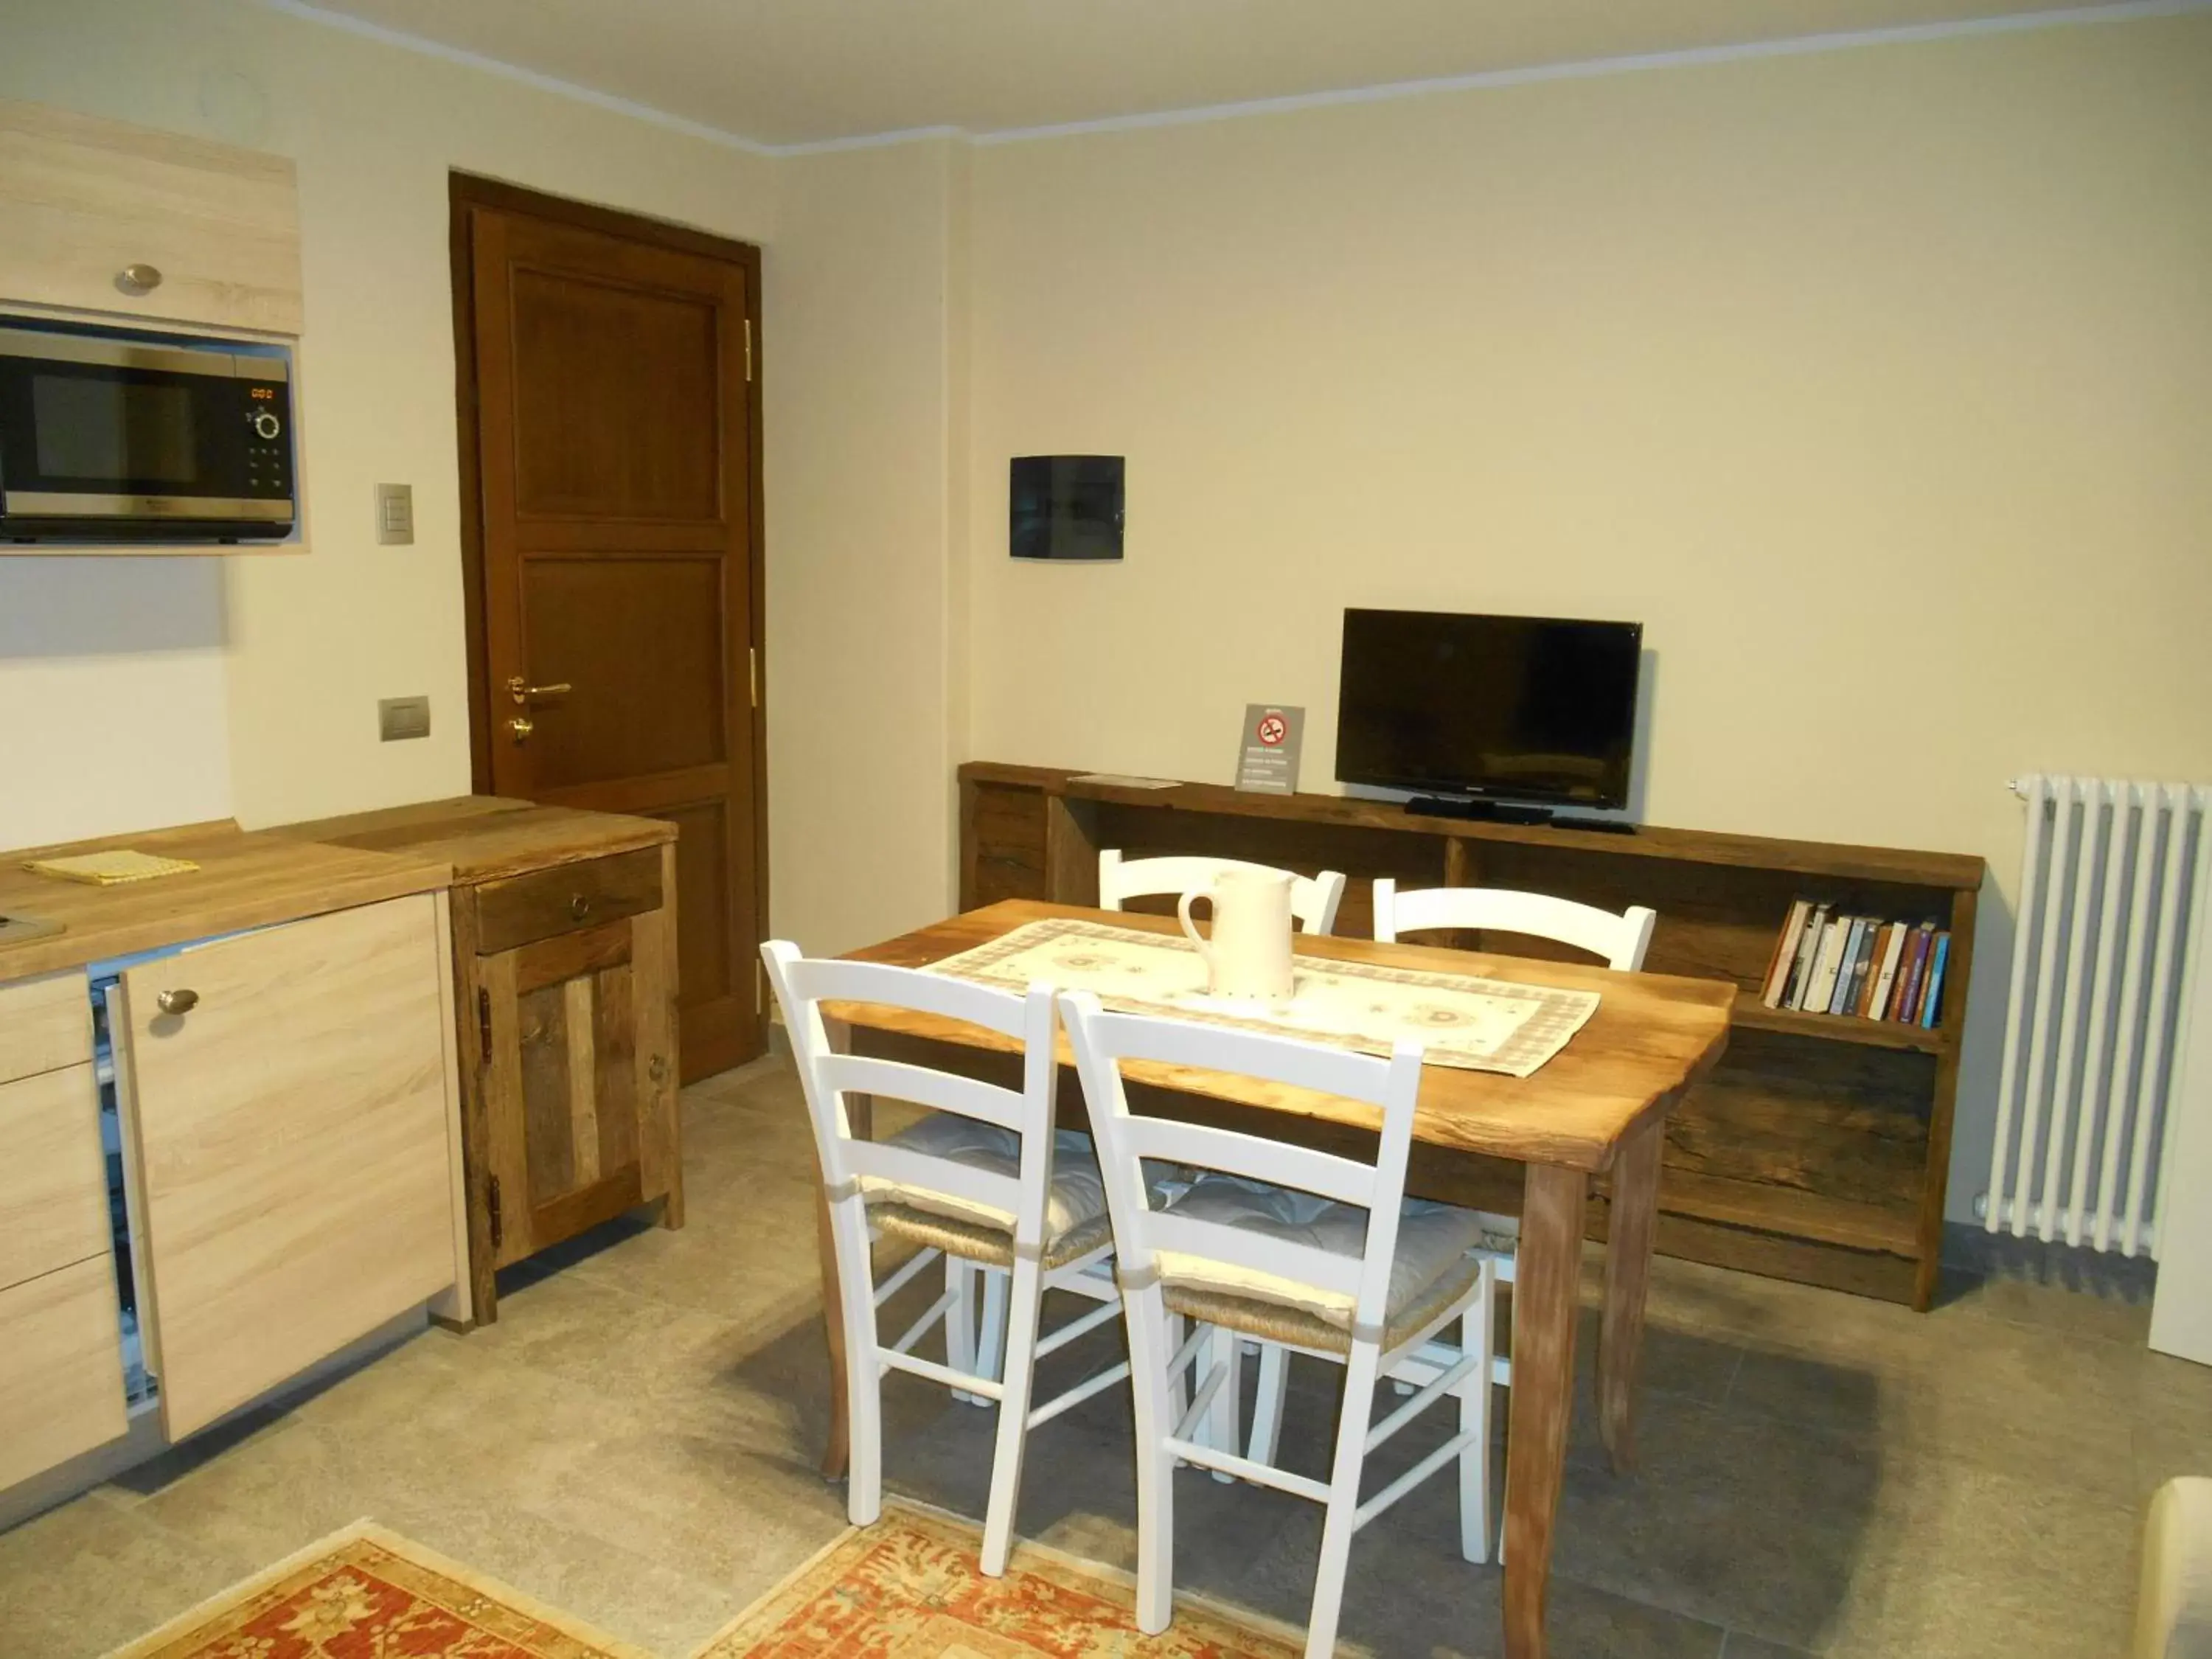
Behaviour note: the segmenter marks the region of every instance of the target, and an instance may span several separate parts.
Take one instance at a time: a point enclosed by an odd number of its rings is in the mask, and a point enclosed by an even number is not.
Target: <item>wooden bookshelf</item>
[[[1645,966],[1652,971],[1730,980],[1739,987],[1729,1052],[1711,1078],[1681,1103],[1669,1121],[1659,1243],[1662,1252],[1928,1307],[1937,1278],[1961,1024],[1971,980],[1975,909],[1985,869],[1980,858],[1651,827],[1627,835],[1415,816],[1392,804],[1324,795],[1268,796],[1187,782],[1151,790],[1091,781],[1064,769],[972,763],[959,769],[963,908],[1015,896],[1095,903],[1097,852],[1212,854],[1350,875],[1336,931],[1358,937],[1370,930],[1370,882],[1387,875],[1407,885],[1494,885],[1549,892],[1616,908],[1643,902],[1660,915]],[[1759,991],[1792,901],[1801,896],[1890,920],[1934,919],[1954,935],[1938,1025],[1930,1027],[1764,1007]],[[1425,1175],[1417,1164],[1413,1185],[1427,1195],[1497,1208],[1517,1204],[1518,1183],[1507,1170]],[[1501,934],[1464,936],[1464,945],[1536,956],[1573,954],[1543,942]],[[1605,1228],[1602,1196],[1592,1202],[1592,1231]]]

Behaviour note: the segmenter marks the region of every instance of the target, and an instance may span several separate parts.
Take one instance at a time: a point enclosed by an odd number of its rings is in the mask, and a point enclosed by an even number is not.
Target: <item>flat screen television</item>
[[[1347,608],[1344,618],[1336,763],[1337,778],[1352,784],[1455,793],[1478,798],[1611,809],[1627,805],[1637,707],[1641,623]]]

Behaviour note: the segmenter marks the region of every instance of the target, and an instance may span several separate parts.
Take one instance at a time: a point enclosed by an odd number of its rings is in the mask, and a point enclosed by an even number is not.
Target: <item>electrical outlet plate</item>
[[[412,544],[415,539],[413,520],[411,485],[402,483],[380,483],[375,486],[377,542],[388,546]]]
[[[380,739],[385,742],[427,738],[430,732],[429,699],[426,696],[379,700],[378,709]]]

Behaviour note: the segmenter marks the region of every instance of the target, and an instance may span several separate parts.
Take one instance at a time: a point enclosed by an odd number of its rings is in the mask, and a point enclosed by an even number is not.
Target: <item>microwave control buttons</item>
[[[255,434],[265,441],[275,441],[280,434],[283,428],[276,416],[269,410],[259,410],[250,417]]]

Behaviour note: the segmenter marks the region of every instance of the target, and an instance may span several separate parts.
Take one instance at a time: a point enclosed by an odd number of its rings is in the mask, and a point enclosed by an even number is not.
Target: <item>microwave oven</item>
[[[131,339],[72,329],[9,324],[0,327],[0,541],[44,543],[283,540],[290,535],[296,518],[288,359],[224,339]]]

